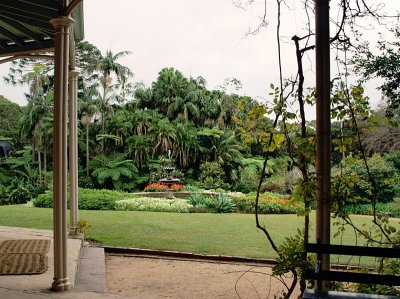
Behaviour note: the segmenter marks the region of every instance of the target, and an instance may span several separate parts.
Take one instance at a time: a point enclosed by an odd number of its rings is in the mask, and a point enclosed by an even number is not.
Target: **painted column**
[[[77,131],[77,87],[79,71],[75,70],[70,70],[69,75],[69,167],[70,189],[70,236],[76,236],[77,232],[78,216],[78,147],[77,138],[78,140]]]
[[[55,58],[54,79],[54,113],[53,136],[54,140],[53,151],[53,201],[54,205],[53,210],[53,225],[54,261],[54,276],[51,290],[58,291],[70,290],[71,286],[67,274],[67,116],[68,76],[69,28],[73,22],[73,19],[64,16],[60,16],[49,21],[55,29],[55,50],[54,54]]]
[[[330,91],[330,53],[329,8],[329,0],[316,0],[315,2],[316,50],[316,169],[317,181],[316,194],[317,198],[316,221],[316,236],[318,244],[330,244],[330,184],[331,134]],[[330,270],[330,254],[322,254],[320,270]],[[317,290],[321,292],[325,292],[329,290],[329,281],[322,281],[321,285],[317,285]]]

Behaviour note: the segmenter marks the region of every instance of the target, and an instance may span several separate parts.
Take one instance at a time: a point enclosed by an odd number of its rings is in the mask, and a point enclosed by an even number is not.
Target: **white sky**
[[[184,75],[193,77],[202,76],[207,80],[209,89],[215,88],[223,83],[225,78],[236,78],[242,81],[244,87],[237,93],[248,95],[261,100],[267,99],[270,83],[278,84],[279,77],[276,40],[275,36],[276,14],[275,1],[269,1],[268,10],[269,27],[261,31],[258,35],[244,38],[246,31],[257,24],[257,19],[263,12],[263,0],[256,0],[254,5],[246,10],[240,9],[233,5],[232,0],[116,0],[112,1],[102,0],[84,0],[85,28],[85,39],[98,47],[102,52],[111,49],[114,53],[127,50],[133,53],[119,61],[130,68],[135,74],[134,81],[150,85],[157,77],[158,72],[164,67],[173,67],[181,71]],[[282,43],[284,61],[283,68],[286,78],[295,71],[294,45],[288,41],[304,27],[302,19],[303,7],[295,7],[296,0],[287,0],[288,4],[296,9],[289,11],[285,8],[285,17],[281,35],[287,41]],[[23,94],[29,88],[13,87],[5,84],[0,78],[0,94],[20,104],[26,104]],[[384,0],[393,8],[400,9],[399,0]],[[4,63],[0,68],[1,77],[7,74],[9,65]],[[369,94],[376,98],[380,96],[371,84]],[[315,76],[309,67],[307,75],[311,83]],[[314,58],[312,52],[310,59]]]

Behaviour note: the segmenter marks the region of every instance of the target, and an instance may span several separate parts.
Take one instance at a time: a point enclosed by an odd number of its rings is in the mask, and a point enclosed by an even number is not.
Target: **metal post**
[[[330,160],[331,156],[330,152],[331,140],[330,103],[330,47],[329,24],[329,0],[315,0],[316,46],[316,128],[317,133],[316,160],[317,186],[317,194],[316,231],[317,243],[322,244],[330,244]],[[321,263],[319,266],[321,270],[329,270],[330,266],[330,257],[328,253],[321,256]],[[324,292],[328,291],[328,282],[324,281],[317,288],[318,291]]]
[[[80,72],[76,70],[70,70],[69,75],[69,143],[69,166],[70,188],[70,236],[76,236],[77,232],[78,216],[78,161],[77,159],[78,155],[77,132],[77,78]]]
[[[66,215],[67,207],[66,203],[67,187],[67,163],[66,159],[67,138],[66,134],[67,120],[66,114],[67,104],[68,62],[68,48],[69,28],[73,21],[71,18],[60,16],[49,21],[55,29],[55,50],[54,54],[55,58],[54,83],[54,121],[53,128],[54,132],[53,165],[54,196],[53,197],[54,206],[53,211],[53,228],[54,234],[53,238],[54,246],[54,277],[52,286],[52,290],[57,291],[62,291],[69,290],[71,286],[67,274],[67,228]]]

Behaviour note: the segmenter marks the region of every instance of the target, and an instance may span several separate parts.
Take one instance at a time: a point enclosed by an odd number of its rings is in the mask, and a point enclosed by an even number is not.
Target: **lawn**
[[[93,228],[85,236],[106,245],[171,250],[208,254],[218,254],[251,257],[272,258],[276,256],[263,233],[255,228],[254,215],[248,214],[180,213],[167,213],[123,211],[79,211],[79,218],[87,220]],[[44,229],[52,229],[52,209],[26,207],[19,205],[12,206],[0,206],[0,226],[13,226]],[[279,244],[287,237],[295,233],[297,229],[302,227],[303,218],[295,215],[262,215],[260,220],[268,226],[274,240]],[[343,244],[355,244],[355,234],[348,229],[343,238]],[[354,216],[354,221],[359,225],[368,221],[370,217],[362,216]],[[337,230],[332,227],[332,234]],[[315,235],[313,230],[310,235]],[[339,239],[332,242],[338,243]],[[314,214],[310,217],[314,219]]]

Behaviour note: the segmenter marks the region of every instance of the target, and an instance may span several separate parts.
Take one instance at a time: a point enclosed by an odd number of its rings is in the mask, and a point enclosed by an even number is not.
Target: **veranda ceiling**
[[[70,1],[56,0],[0,0],[0,56],[7,56],[49,51],[54,47],[54,29],[49,21],[53,18],[65,14],[66,2],[73,2],[77,0]],[[82,3],[79,3],[77,7],[72,11],[72,16],[75,20],[74,29],[74,37],[76,41],[84,39],[83,20],[83,12]]]

